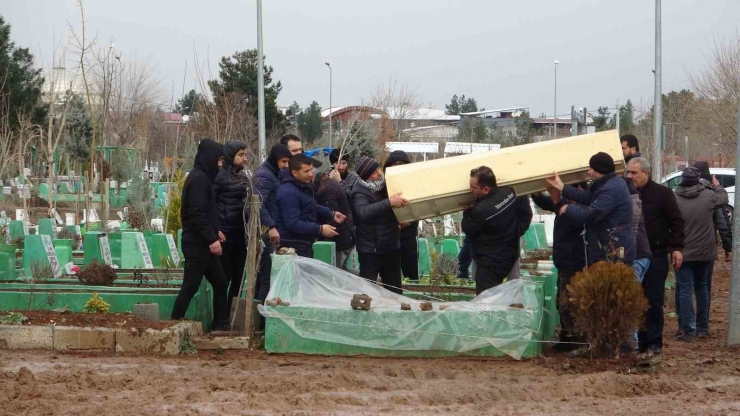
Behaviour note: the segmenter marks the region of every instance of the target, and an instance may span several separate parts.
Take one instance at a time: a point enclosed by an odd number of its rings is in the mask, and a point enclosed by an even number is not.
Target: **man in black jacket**
[[[213,190],[213,182],[219,172],[219,162],[223,155],[223,145],[205,138],[199,144],[193,168],[188,175],[183,186],[181,212],[182,232],[182,250],[185,257],[185,266],[182,286],[175,301],[171,317],[174,321],[184,317],[193,296],[198,292],[203,275],[213,287],[214,320],[212,330],[229,330],[227,302],[227,283],[218,257],[222,254],[221,244],[224,240],[224,236],[219,230],[219,217]]]
[[[316,201],[319,205],[323,205],[333,211],[339,212],[346,216],[344,222],[336,226],[337,236],[329,238],[322,238],[326,241],[332,241],[335,243],[336,255],[336,266],[348,272],[348,261],[355,244],[354,233],[354,225],[348,196],[339,182],[326,174],[321,173],[316,176]]]
[[[520,230],[528,228],[519,222],[531,217],[531,210],[527,198],[517,198],[515,191],[511,188],[497,186],[495,175],[489,167],[483,166],[471,170],[470,178],[470,189],[476,198],[475,204],[466,208],[463,214],[462,230],[471,241],[471,250],[473,261],[473,273],[476,284],[476,292],[479,294],[502,283],[512,269],[519,256]]]
[[[564,205],[572,202],[562,198],[560,192],[555,187],[548,188],[549,197],[540,193],[532,195],[532,199],[537,206],[544,210],[553,212],[555,216],[553,235],[553,262],[558,271],[558,279],[557,302],[561,324],[560,341],[564,344],[557,344],[560,350],[577,348],[570,342],[580,342],[582,338],[577,336],[573,317],[568,307],[566,287],[570,284],[573,277],[585,267],[586,261],[584,238],[585,227],[569,217],[560,214],[560,208]],[[574,185],[578,188],[584,188],[588,185],[584,184]]]
[[[628,134],[620,137],[625,163],[629,163],[632,158],[642,157],[640,151],[638,139],[633,134]]]
[[[662,338],[664,322],[663,312],[665,289],[665,283],[669,269],[669,256],[675,270],[680,270],[683,260],[682,251],[684,247],[684,222],[674,194],[670,189],[654,182],[650,178],[650,164],[648,160],[639,157],[631,159],[627,166],[627,176],[632,178],[639,191],[647,234],[653,258],[642,283],[645,295],[649,303],[649,308],[646,315],[647,320],[645,330],[638,333],[638,351],[658,354],[662,352]]]
[[[418,231],[419,221],[399,224],[400,230],[400,242],[401,266],[403,277],[415,280],[419,280],[418,249]],[[409,157],[404,151],[399,150],[391,152],[384,165],[384,173],[387,168],[412,163]]]
[[[214,192],[219,215],[219,227],[225,238],[222,247],[221,265],[229,287],[228,301],[230,310],[232,299],[239,296],[239,289],[243,278],[247,252],[245,233],[245,220],[249,220],[245,216],[245,202],[251,198],[251,184],[245,168],[247,160],[245,143],[238,141],[229,141],[224,145],[223,164],[214,182]],[[266,205],[262,204],[260,210],[260,215],[263,220],[267,213]]]
[[[402,281],[400,259],[399,227],[393,209],[405,206],[409,203],[397,193],[389,198],[384,177],[378,162],[369,157],[365,156],[359,160],[356,170],[358,177],[357,182],[353,187],[351,202],[356,229],[356,246],[360,267],[360,276],[375,283],[379,274],[388,290],[398,293],[402,293],[401,285]]]

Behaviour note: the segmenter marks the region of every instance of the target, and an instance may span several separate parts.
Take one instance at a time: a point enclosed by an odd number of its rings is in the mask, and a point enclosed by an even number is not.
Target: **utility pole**
[[[615,123],[618,134],[621,138],[620,125],[620,113],[619,100],[617,100],[616,104]]]
[[[654,161],[653,168],[653,180],[658,184],[663,176],[662,131],[662,88],[661,84],[662,80],[662,60],[661,56],[662,52],[661,17],[661,0],[655,0],[655,20],[655,64],[654,75],[655,79],[654,106],[654,121],[653,144]]]
[[[689,165],[689,145],[688,136],[685,136],[685,166],[688,167]]]
[[[736,237],[740,235],[740,220],[737,215],[733,215],[733,231],[735,238],[733,238],[732,263],[731,274],[729,300],[729,323],[727,343],[730,346],[740,344],[740,239]],[[736,146],[736,184],[740,179],[740,150],[740,146]],[[737,123],[737,140],[740,141],[740,106],[738,106]],[[740,203],[740,194],[735,193],[735,207]]]
[[[333,111],[332,104],[332,68],[330,62],[326,60],[325,64],[329,69],[329,100],[330,98],[329,107],[329,147],[333,147],[333,143],[332,128],[333,130],[332,121],[332,115]]]
[[[555,59],[554,64],[554,114],[553,112],[554,118],[554,122],[553,139],[557,139],[557,66],[559,63],[559,61]]]
[[[263,53],[263,39],[262,16],[262,0],[257,0],[257,18],[258,62],[258,118],[259,140],[259,158],[260,162],[266,159],[266,142],[265,119],[264,76]]]

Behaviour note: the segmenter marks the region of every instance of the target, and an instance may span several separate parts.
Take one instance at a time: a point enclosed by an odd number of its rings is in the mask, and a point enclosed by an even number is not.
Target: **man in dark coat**
[[[557,174],[547,179],[548,184],[562,192],[562,197],[578,203],[565,205],[560,208],[560,213],[570,218],[580,225],[585,225],[587,232],[587,261],[589,265],[600,261],[609,260],[614,261],[619,260],[631,266],[636,257],[635,241],[632,229],[633,210],[631,197],[625,181],[615,173],[615,165],[611,156],[601,151],[589,160],[589,174],[594,181],[588,190],[578,189],[570,185],[564,185]]]
[[[419,221],[399,224],[400,230],[400,244],[401,266],[403,277],[415,280],[419,280],[418,249],[418,231]],[[409,157],[404,151],[399,150],[391,152],[384,165],[384,173],[387,168],[412,163]]]
[[[386,289],[400,294],[402,282],[400,256],[399,226],[392,209],[406,206],[409,202],[397,194],[388,196],[385,180],[379,163],[370,157],[363,156],[357,164],[356,172],[358,176],[357,182],[353,187],[351,202],[356,229],[356,248],[360,265],[360,276],[375,283],[379,274]]]
[[[344,222],[337,225],[336,230],[338,235],[331,238],[322,238],[326,241],[331,241],[335,243],[337,267],[347,271],[349,257],[354,248],[355,242],[354,233],[355,233],[353,220],[348,196],[339,182],[327,174],[319,173],[316,177],[316,200],[318,204],[326,207],[333,211],[339,212],[346,216]]]
[[[527,198],[517,198],[515,191],[511,188],[497,186],[495,175],[489,167],[482,166],[472,170],[470,176],[470,189],[477,199],[474,205],[464,207],[462,226],[463,231],[470,240],[473,263],[473,273],[478,294],[502,283],[509,274],[519,257],[521,229],[526,229],[520,222],[520,218],[526,218],[527,212],[531,220],[531,209]]]
[[[229,284],[228,303],[230,308],[233,298],[239,296],[239,289],[243,278],[247,252],[244,227],[244,206],[249,187],[248,178],[244,169],[246,162],[246,144],[239,141],[229,141],[224,145],[223,162],[213,185],[219,219],[219,228],[225,237],[222,247],[221,263],[226,279]]]
[[[684,246],[684,221],[678,207],[674,193],[668,188],[654,182],[650,178],[650,163],[646,159],[640,157],[631,159],[627,166],[627,176],[632,178],[639,191],[647,234],[653,258],[642,283],[645,295],[649,303],[649,308],[647,312],[645,330],[638,332],[638,351],[658,354],[662,353],[662,338],[664,323],[664,306],[665,284],[669,269],[669,255],[675,270],[680,270],[683,260],[682,250]]]
[[[221,243],[225,238],[219,230],[219,217],[213,190],[213,182],[219,172],[219,162],[223,155],[223,145],[204,138],[199,144],[193,168],[188,175],[183,186],[181,212],[182,232],[182,249],[185,259],[183,282],[173,307],[171,318],[175,320],[183,318],[193,297],[197,292],[204,275],[213,288],[214,320],[212,326],[212,330],[229,330],[227,302],[227,284],[219,259],[222,253]]]
[[[339,175],[339,181],[347,196],[350,197],[352,193],[352,189],[358,178],[358,175],[354,172],[349,171],[348,165],[349,157],[347,153],[342,154],[342,157],[340,161],[340,149],[333,149],[329,156],[330,164],[331,162],[333,168],[332,172],[336,171]],[[335,179],[338,179],[333,175],[331,176]]]
[[[711,269],[717,256],[716,245],[716,234],[713,221],[713,212],[718,208],[722,209],[728,202],[728,194],[714,177],[709,190],[700,181],[700,171],[694,167],[689,167],[682,173],[682,182],[676,190],[676,200],[684,220],[685,244],[683,251],[683,262],[681,267],[676,273],[677,291],[680,295],[677,305],[680,329],[684,332],[678,335],[679,340],[690,342],[696,337],[705,338],[709,336],[709,304],[708,281],[712,273]],[[695,293],[696,300],[696,315],[694,315],[693,297]]]
[[[289,160],[289,168],[281,170],[279,175],[281,182],[277,195],[278,212],[277,219],[278,230],[281,236],[281,246],[295,248],[298,255],[313,258],[313,243],[320,237],[331,238],[337,236],[336,228],[328,223],[332,220],[337,223],[342,223],[346,217],[341,213],[317,204],[314,198],[313,170],[312,159],[302,154],[296,154]]]
[[[533,194],[532,199],[537,206],[544,210],[555,213],[555,218],[553,232],[553,262],[558,271],[558,280],[557,303],[560,316],[561,330],[559,338],[561,343],[556,346],[559,350],[565,350],[578,348],[578,344],[568,344],[574,342],[582,342],[582,337],[577,336],[577,332],[572,314],[568,308],[567,295],[567,288],[575,274],[581,271],[586,266],[586,257],[584,239],[585,227],[573,219],[560,214],[560,209],[563,205],[573,203],[561,197],[561,192],[552,187],[548,189],[549,197],[542,194]],[[586,188],[586,183],[575,185],[582,188]]]
[[[620,137],[625,163],[629,163],[630,160],[637,157],[642,157],[640,151],[638,139],[632,134],[628,134]]]
[[[275,248],[280,242],[280,235],[277,229],[276,221],[278,212],[277,199],[277,192],[280,185],[279,174],[280,170],[288,167],[288,162],[291,156],[290,150],[282,144],[277,144],[272,147],[266,160],[257,170],[254,177],[255,187],[260,195],[261,205],[264,209],[264,213],[261,217],[261,224],[263,228],[268,230],[267,235],[263,236],[265,248],[261,256],[260,267],[256,278],[257,290],[257,299],[264,301],[268,294],[270,286],[271,259],[270,255],[275,252]]]

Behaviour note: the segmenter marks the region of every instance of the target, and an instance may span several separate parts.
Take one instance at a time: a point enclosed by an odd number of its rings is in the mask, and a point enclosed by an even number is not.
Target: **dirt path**
[[[262,353],[228,353],[220,355],[203,352],[191,357],[166,358],[63,355],[44,352],[0,352],[0,415],[75,415],[288,414],[394,414],[411,415],[434,414],[524,414],[584,415],[611,414],[632,416],[645,415],[719,415],[740,414],[740,349],[723,347],[726,332],[728,269],[726,264],[718,264],[714,282],[711,325],[713,338],[691,344],[682,344],[673,340],[677,321],[667,317],[663,368],[654,375],[627,375],[630,360],[612,361],[572,360],[550,353],[545,357],[527,361],[464,359],[389,359],[288,356],[272,356]]]

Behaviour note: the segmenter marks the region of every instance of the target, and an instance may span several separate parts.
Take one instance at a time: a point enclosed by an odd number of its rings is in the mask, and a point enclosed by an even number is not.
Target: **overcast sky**
[[[333,64],[333,106],[358,104],[379,83],[394,79],[416,89],[423,101],[441,110],[454,93],[475,97],[479,105],[491,109],[513,106],[528,106],[533,114],[553,114],[553,61],[558,59],[558,114],[568,114],[572,105],[594,108],[632,99],[636,104],[653,102],[654,30],[655,9],[653,0],[537,0],[503,1],[389,0],[362,1],[334,0],[265,0],[263,6],[265,55],[283,89],[278,102],[284,106],[296,101],[304,108],[315,99],[325,108],[329,105],[327,59]],[[194,87],[193,47],[201,57],[209,56],[214,75],[220,58],[238,51],[256,47],[256,1],[149,0],[87,1],[88,28],[106,44],[111,37],[126,57],[132,56],[149,61],[168,92],[175,83],[175,97],[180,96],[186,59],[189,63],[186,90]],[[663,5],[663,92],[688,87],[687,74],[701,69],[715,40],[732,36],[739,30],[740,0],[664,0]],[[0,0],[0,12],[12,26],[12,36],[17,45],[30,47],[35,54],[50,58],[54,38],[66,33],[68,20],[79,27],[79,12],[73,0]]]

